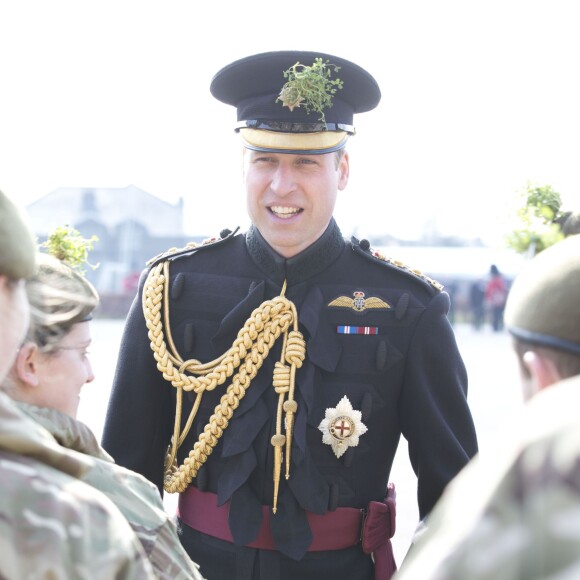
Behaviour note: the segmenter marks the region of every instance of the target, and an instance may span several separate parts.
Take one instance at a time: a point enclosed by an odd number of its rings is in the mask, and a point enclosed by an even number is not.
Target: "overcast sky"
[[[214,100],[208,91],[211,78],[223,65],[249,54],[271,50],[304,49],[340,55],[361,65],[377,78],[384,96],[377,110],[355,117],[357,135],[350,141],[351,183],[338,199],[337,216],[344,232],[365,235],[388,233],[413,239],[430,222],[443,233],[497,240],[515,193],[529,182],[555,187],[569,209],[580,209],[580,38],[576,2],[568,0],[453,0],[261,2],[222,2],[122,0],[0,0],[0,189],[27,204],[61,186],[122,187],[132,184],[171,202],[184,197],[188,232],[208,234],[247,223],[241,180],[240,145],[233,131],[235,109]]]

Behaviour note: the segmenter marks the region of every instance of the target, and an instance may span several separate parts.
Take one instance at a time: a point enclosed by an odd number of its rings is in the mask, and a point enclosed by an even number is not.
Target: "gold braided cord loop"
[[[305,357],[305,341],[299,331],[296,308],[284,295],[285,284],[279,297],[264,302],[253,311],[228,351],[213,361],[204,364],[196,360],[183,360],[175,348],[169,327],[168,296],[169,262],[165,261],[152,268],[145,283],[142,302],[151,347],[158,368],[165,380],[177,389],[176,415],[171,450],[166,459],[164,489],[171,493],[184,491],[213,451],[250,385],[278,338],[283,335],[281,362],[275,364],[273,386],[279,397],[276,432],[272,439],[275,453],[274,478],[274,503],[273,510],[275,514],[282,459],[282,447],[286,444],[286,479],[289,475],[290,447],[292,438],[293,416],[298,407],[294,399],[294,381],[296,368],[300,368]],[[176,454],[192,425],[203,394],[225,383],[231,377],[231,381],[209,421],[181,466],[177,466]],[[195,403],[184,429],[180,432],[183,391],[194,391],[197,395]],[[282,416],[285,411],[286,435],[282,435]]]

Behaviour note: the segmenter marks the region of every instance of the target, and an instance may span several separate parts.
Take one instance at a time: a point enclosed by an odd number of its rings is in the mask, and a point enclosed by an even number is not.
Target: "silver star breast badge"
[[[327,408],[325,412],[325,417],[321,422],[318,427],[323,434],[322,439],[323,443],[330,445],[337,458],[339,458],[344,454],[348,447],[354,447],[358,445],[360,436],[367,432],[367,428],[361,420],[361,412],[353,409],[348,397],[344,396],[335,408]]]

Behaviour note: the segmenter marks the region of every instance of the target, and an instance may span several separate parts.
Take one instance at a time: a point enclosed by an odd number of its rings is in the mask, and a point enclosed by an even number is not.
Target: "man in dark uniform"
[[[450,299],[435,280],[375,252],[366,240],[345,240],[332,216],[337,193],[346,187],[350,173],[346,141],[354,133],[353,115],[373,109],[381,98],[375,78],[357,65],[332,55],[289,51],[259,54],[236,61],[219,71],[210,85],[214,97],[237,108],[237,127],[244,146],[244,175],[251,226],[245,235],[224,231],[218,240],[169,252],[152,260],[141,280],[137,298],[128,317],[102,442],[119,463],[143,474],[167,491],[180,493],[178,513],[183,543],[206,578],[268,579],[373,578],[388,578],[388,540],[394,530],[393,497],[386,498],[390,471],[401,434],[408,440],[411,463],[418,476],[419,517],[425,518],[446,485],[477,451],[475,430],[466,399],[467,377],[447,315]]]

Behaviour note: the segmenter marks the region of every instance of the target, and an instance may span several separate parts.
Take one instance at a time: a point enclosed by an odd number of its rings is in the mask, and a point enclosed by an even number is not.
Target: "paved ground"
[[[466,325],[456,327],[457,340],[468,371],[469,381],[469,392],[468,397],[476,426],[481,453],[492,452],[497,439],[509,425],[509,418],[521,408],[522,402],[519,387],[519,378],[516,361],[511,350],[511,342],[508,333],[494,333],[488,329],[476,332]],[[395,553],[398,563],[402,560],[410,544],[418,519],[418,512],[416,504],[416,478],[412,470],[408,459],[406,442],[403,440],[400,444],[391,475],[391,479],[397,486],[397,531],[394,542]]]
[[[456,330],[457,341],[469,373],[469,399],[477,429],[481,453],[492,451],[494,443],[503,428],[507,428],[510,416],[521,406],[521,401],[516,363],[511,350],[509,336],[505,333],[494,333],[488,328],[478,332],[465,325],[457,325]],[[93,343],[91,358],[97,378],[93,384],[85,387],[79,411],[79,418],[88,424],[100,438],[122,327],[121,321],[95,320],[92,324]],[[397,528],[394,544],[396,559],[400,562],[407,550],[418,521],[418,514],[416,506],[416,479],[408,460],[406,443],[402,440],[390,478],[396,484],[398,505]],[[170,498],[166,503],[169,510],[173,509],[174,503]]]

